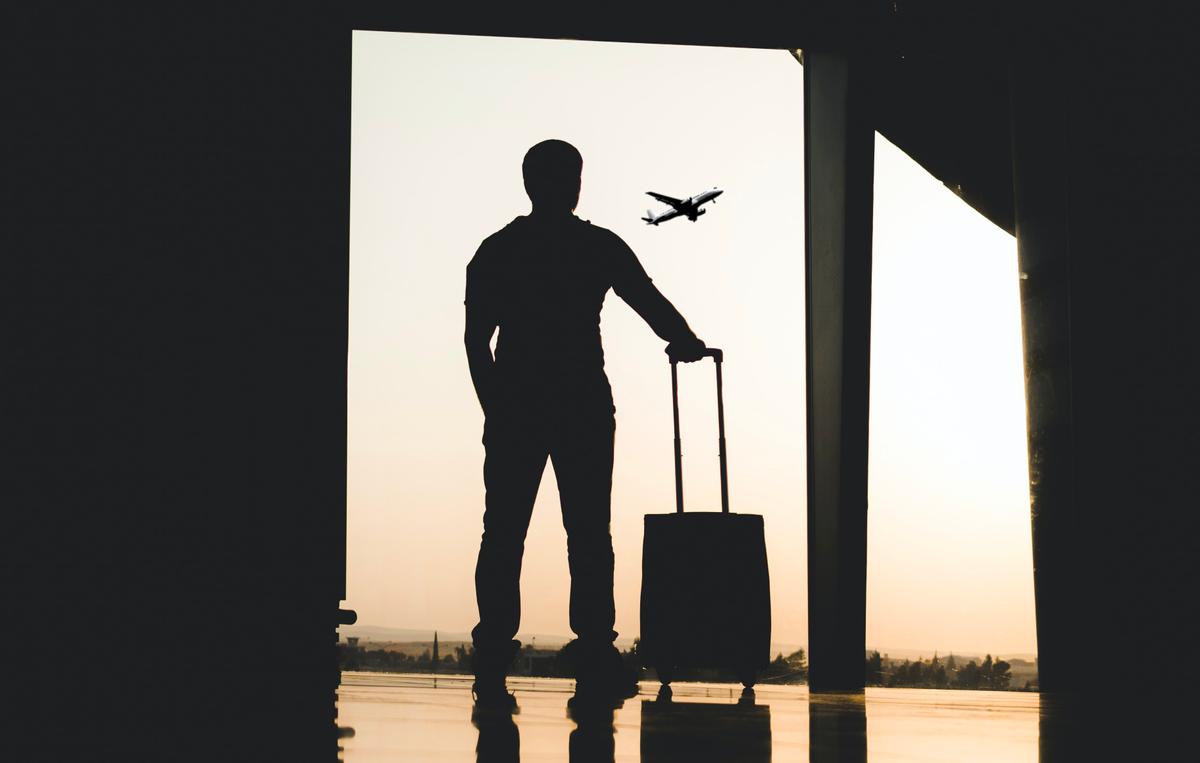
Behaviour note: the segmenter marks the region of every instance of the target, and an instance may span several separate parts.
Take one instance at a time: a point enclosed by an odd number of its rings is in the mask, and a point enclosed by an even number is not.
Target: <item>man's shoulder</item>
[[[581,218],[579,227],[582,235],[587,237],[592,244],[599,250],[610,254],[621,255],[632,252],[625,241],[614,231]]]
[[[621,240],[616,233],[609,229],[582,218],[577,218],[581,229],[585,231],[587,235],[591,235],[601,239],[612,239]]]
[[[519,238],[525,217],[518,217],[506,225],[483,239],[476,252],[468,264],[468,268],[477,267],[492,261],[504,251],[512,247],[516,243],[515,239]]]
[[[484,238],[480,248],[486,247],[503,242],[515,236],[520,236],[523,232],[528,219],[526,216],[518,216],[501,228]]]

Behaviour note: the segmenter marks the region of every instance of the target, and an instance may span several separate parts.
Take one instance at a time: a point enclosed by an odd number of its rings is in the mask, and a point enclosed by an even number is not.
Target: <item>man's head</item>
[[[550,211],[573,211],[578,203],[583,159],[575,147],[564,141],[552,139],[540,142],[529,149],[524,158],[522,168],[526,191],[536,209],[544,209]]]

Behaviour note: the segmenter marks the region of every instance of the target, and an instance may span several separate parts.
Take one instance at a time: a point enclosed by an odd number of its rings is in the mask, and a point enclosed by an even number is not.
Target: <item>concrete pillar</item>
[[[847,53],[804,51],[806,242],[806,286],[808,557],[810,684],[812,691],[854,691],[863,688],[865,647],[867,481],[874,133],[868,118],[866,84]]]

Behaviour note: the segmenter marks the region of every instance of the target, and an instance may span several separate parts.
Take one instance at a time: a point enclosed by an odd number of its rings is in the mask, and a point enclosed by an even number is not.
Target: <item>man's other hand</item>
[[[690,339],[672,342],[667,347],[665,351],[671,360],[688,363],[698,361],[705,357],[704,353],[707,348],[704,342],[695,336]]]

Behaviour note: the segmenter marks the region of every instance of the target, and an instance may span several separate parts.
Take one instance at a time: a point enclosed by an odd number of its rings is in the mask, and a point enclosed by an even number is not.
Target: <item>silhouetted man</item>
[[[519,582],[525,535],[547,458],[552,460],[559,488],[571,578],[569,620],[577,639],[572,646],[579,695],[629,696],[637,690],[632,673],[624,669],[614,645],[613,552],[610,531],[610,499],[615,419],[611,389],[605,373],[599,324],[602,304],[611,287],[669,344],[666,352],[685,363],[701,359],[704,347],[683,318],[653,284],[630,248],[613,232],[581,220],[573,214],[580,192],[582,157],[572,145],[552,139],[531,147],[521,167],[533,210],[484,240],[467,268],[465,343],[473,384],[485,415],[485,500],[484,529],[476,570],[476,589],[480,620],[472,632],[475,650],[475,691],[478,702],[511,703],[505,684],[506,670],[520,644],[514,640],[520,617]],[[496,328],[500,331],[494,356],[489,345]]]

